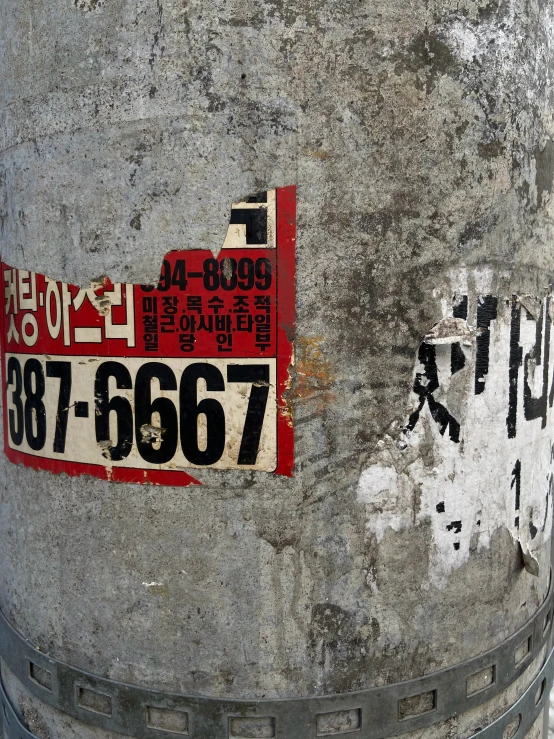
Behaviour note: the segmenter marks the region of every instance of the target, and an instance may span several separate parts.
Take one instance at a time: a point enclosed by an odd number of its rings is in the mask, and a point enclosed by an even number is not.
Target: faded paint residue
[[[307,150],[306,154],[309,156],[316,158],[322,161],[326,159],[327,159],[328,155],[327,151],[321,148],[313,150]]]
[[[158,596],[168,596],[168,587],[163,583],[154,581],[149,583],[145,582],[141,583],[146,590],[149,595]]]
[[[376,464],[363,471],[360,477],[358,489],[358,500],[365,505],[367,521],[372,520],[371,530],[375,535],[379,544],[387,530],[401,531],[407,528],[411,522],[411,502],[412,486],[408,478],[398,473],[394,467],[381,464]]]
[[[424,337],[424,343],[435,345],[446,344],[469,341],[473,338],[473,333],[465,320],[458,318],[442,318]]]
[[[333,399],[332,389],[335,379],[335,374],[332,366],[325,352],[325,339],[321,337],[308,338],[300,337],[297,343],[299,358],[295,369],[296,383],[294,390],[295,396],[302,400],[313,400],[320,411],[327,407]]]
[[[74,0],[74,5],[77,9],[82,10],[85,12],[88,12],[101,9],[104,6],[105,0]]]
[[[447,313],[425,336],[417,353],[412,397],[413,409],[399,438],[385,435],[371,455],[368,467],[359,475],[358,500],[364,506],[367,534],[380,542],[388,531],[401,532],[430,521],[432,533],[429,564],[430,582],[442,588],[453,570],[458,569],[475,552],[490,545],[494,532],[505,527],[522,549],[522,565],[532,575],[539,575],[539,555],[551,533],[554,468],[554,390],[553,331],[550,311],[553,298],[496,296],[486,293],[457,296]]]
[[[283,402],[279,406],[278,410],[281,417],[285,419],[287,424],[291,429],[293,426],[293,400],[292,396],[293,376],[295,361],[294,350],[292,350],[290,363],[288,367],[286,380],[284,385],[284,389],[281,395]]]
[[[112,308],[112,304],[121,305],[121,295],[122,285],[117,283],[112,285],[108,276],[103,276],[91,281],[90,288],[81,288],[73,300],[73,306],[78,310],[83,304],[87,298],[92,306],[96,309],[101,316],[108,316]],[[102,295],[97,295],[98,291],[102,291]]]
[[[142,441],[145,443],[152,443],[153,447],[158,449],[161,444],[162,440],[162,435],[167,430],[159,426],[155,426],[150,424],[143,424],[140,428],[140,432],[142,436]]]

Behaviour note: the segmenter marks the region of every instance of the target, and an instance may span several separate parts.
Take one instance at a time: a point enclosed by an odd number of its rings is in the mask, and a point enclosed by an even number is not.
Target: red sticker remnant
[[[294,460],[292,419],[285,398],[293,356],[295,301],[295,187],[273,189],[233,205],[228,233],[217,259],[209,250],[172,251],[165,256],[157,285],[114,284],[101,277],[86,290],[1,263],[4,304],[2,334],[3,413],[6,455],[10,461],[53,473],[84,474],[115,481],[178,485],[200,484],[190,472],[207,468],[223,470],[256,470],[291,476]]]

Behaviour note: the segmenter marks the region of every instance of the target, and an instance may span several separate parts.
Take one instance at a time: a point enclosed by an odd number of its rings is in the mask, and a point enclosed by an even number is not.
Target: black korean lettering
[[[109,378],[114,378],[118,389],[132,390],[132,381],[129,371],[123,364],[113,361],[108,361],[100,364],[95,377],[95,400],[96,404],[95,423],[96,441],[103,449],[104,456],[115,461],[125,459],[131,451],[133,440],[133,415],[131,405],[128,399],[121,396],[109,397]],[[112,412],[116,414],[117,422],[117,439],[115,443],[110,436],[110,416]]]
[[[418,354],[419,362],[423,365],[424,371],[416,373],[413,389],[420,399],[418,407],[410,416],[405,431],[411,432],[417,423],[426,402],[432,417],[439,427],[440,434],[444,435],[448,428],[450,440],[456,443],[460,442],[460,424],[449,412],[445,406],[435,400],[433,394],[440,386],[436,361],[436,353],[435,346],[424,342],[420,345]]]
[[[254,263],[252,259],[248,258],[241,258],[238,263],[238,287],[242,290],[246,291],[252,289],[254,285]]]
[[[519,368],[522,363],[522,348],[520,344],[521,307],[520,307],[516,296],[512,297],[511,318],[510,341],[509,376],[509,393],[508,414],[506,420],[508,438],[515,438],[517,431],[517,404],[518,384]]]
[[[218,289],[220,284],[219,271],[219,263],[215,258],[205,259],[203,265],[203,282],[204,288],[208,291],[214,291]]]
[[[25,363],[23,375],[23,382],[26,398],[24,411],[25,421],[25,435],[29,447],[35,451],[41,450],[44,446],[46,438],[46,413],[43,401],[45,386],[44,370],[40,361],[34,358],[29,358]]]
[[[530,352],[526,354],[524,361],[524,415],[526,420],[542,419],[542,428],[546,428],[547,414],[548,380],[550,356],[550,335],[551,331],[550,304],[550,298],[546,298],[545,302],[541,306],[541,310],[536,325],[536,336],[535,343]],[[542,365],[542,391],[540,397],[534,398],[529,383],[529,366],[531,362],[537,367]],[[543,354],[543,328],[544,330],[544,357]]]
[[[516,462],[512,471],[512,476],[511,489],[515,489],[515,509],[516,513],[515,520],[515,524],[516,528],[519,528],[520,521],[519,519],[519,515],[521,500],[521,461],[518,459]]]
[[[219,461],[223,453],[225,445],[225,417],[223,408],[219,402],[212,398],[205,398],[199,402],[197,398],[198,379],[204,380],[207,391],[225,391],[224,378],[218,368],[203,362],[188,365],[182,375],[180,385],[180,432],[181,444],[184,455],[193,465],[211,465]],[[198,420],[200,415],[205,415],[206,431],[206,443],[204,449],[200,449],[198,434]]]
[[[8,385],[13,387],[11,401],[14,407],[9,409],[8,413],[9,427],[10,435],[13,443],[18,446],[22,443],[24,434],[24,411],[21,396],[23,385],[21,367],[18,359],[14,357],[10,357],[8,361],[7,370],[7,375]]]
[[[478,297],[477,314],[476,360],[475,365],[475,382],[474,391],[476,395],[484,392],[486,379],[489,369],[490,337],[490,330],[491,322],[497,318],[497,298],[491,295],[486,295]]]
[[[227,382],[253,383],[252,384],[238,458],[238,465],[255,465],[257,458],[269,392],[269,365],[229,365],[227,369]]]
[[[453,375],[463,369],[466,363],[466,358],[460,343],[456,342],[451,345],[451,374]],[[453,309],[453,317],[467,320],[468,316],[468,296],[466,295],[461,297],[458,303],[454,304]]]
[[[224,308],[224,301],[217,296],[212,297],[207,303],[207,307],[216,315],[218,315],[220,311]]]
[[[267,290],[271,287],[272,281],[272,266],[270,260],[266,258],[261,258],[256,260],[255,267],[255,276],[256,278],[255,285],[258,290]]]
[[[46,373],[47,377],[60,379],[55,431],[53,446],[54,453],[63,453],[65,449],[69,410],[72,382],[71,363],[62,361],[46,361]]]
[[[174,403],[168,398],[160,397],[152,401],[151,396],[152,381],[157,379],[161,391],[170,390],[177,390],[177,382],[174,373],[169,366],[160,362],[149,362],[141,366],[137,374],[135,384],[135,429],[138,451],[142,458],[151,463],[162,464],[172,459],[177,449],[178,433],[178,424],[177,413]],[[153,418],[153,414],[157,414],[158,418]]]

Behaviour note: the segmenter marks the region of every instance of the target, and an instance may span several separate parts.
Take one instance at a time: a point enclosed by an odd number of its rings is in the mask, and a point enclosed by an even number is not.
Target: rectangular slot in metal
[[[469,676],[466,683],[466,692],[467,698],[482,692],[492,686],[496,683],[496,665],[492,664]]]
[[[316,732],[317,736],[331,736],[347,734],[361,730],[361,709],[355,709],[343,710],[319,714],[316,717]]]
[[[147,727],[170,733],[182,735],[188,735],[189,731],[189,716],[186,711],[150,706],[146,706],[146,721]]]
[[[517,714],[519,715],[514,719],[510,723],[505,729],[503,733],[503,739],[512,739],[517,733],[521,723],[521,718],[522,718],[521,714]]]
[[[37,664],[29,660],[29,678],[36,684],[47,691],[52,692],[52,673],[49,671],[41,667]]]
[[[427,691],[427,692],[401,699],[398,703],[398,710],[399,720],[404,720],[429,713],[436,710],[437,702],[437,690]]]
[[[112,700],[111,696],[99,692],[82,686],[77,685],[77,702],[78,706],[92,712],[111,717],[112,713]]]
[[[532,649],[532,635],[528,635],[524,640],[516,649],[514,653],[514,658],[515,666],[518,667],[525,659],[531,655]]]

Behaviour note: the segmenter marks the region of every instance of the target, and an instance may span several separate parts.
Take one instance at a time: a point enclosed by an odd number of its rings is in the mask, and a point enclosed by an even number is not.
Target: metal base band
[[[346,694],[284,700],[227,700],[162,692],[103,678],[56,660],[37,650],[20,635],[0,612],[0,655],[8,667],[30,692],[49,705],[81,721],[138,739],[159,739],[184,735],[194,739],[231,739],[245,737],[274,737],[278,739],[316,739],[320,736],[348,734],[356,731],[362,739],[384,739],[424,728],[468,711],[500,694],[516,681],[538,655],[550,637],[553,620],[553,588],[551,584],[548,597],[532,619],[504,642],[485,653],[454,666],[417,679]],[[521,714],[520,727],[514,736],[520,737],[526,722],[540,713],[541,700],[531,707],[537,688],[544,681],[548,693],[552,680],[552,652],[538,678],[511,710],[477,735],[482,739],[501,737],[496,728]],[[32,735],[18,728],[15,734],[8,734],[8,739],[33,739]],[[3,697],[8,717],[10,709]],[[472,685],[481,686],[472,692]]]
[[[507,727],[512,727],[509,736],[513,739],[523,739],[531,728],[547,705],[554,678],[554,649],[550,654],[544,666],[526,691],[514,705],[494,722],[485,728],[472,735],[469,739],[505,739]],[[12,706],[7,696],[3,685],[0,680],[0,702],[2,707],[1,720],[5,734],[5,739],[40,739],[26,728]],[[166,736],[189,735],[188,731],[167,731],[162,732]],[[362,726],[360,731],[354,729],[361,739],[369,739],[370,735]],[[301,734],[297,734],[295,739],[304,739]],[[260,733],[260,737],[269,735]],[[282,736],[274,732],[274,736]]]

